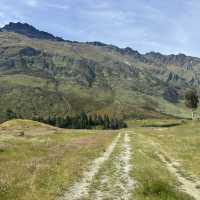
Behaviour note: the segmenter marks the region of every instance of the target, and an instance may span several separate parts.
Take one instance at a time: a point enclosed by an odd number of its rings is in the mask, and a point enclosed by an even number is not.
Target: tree
[[[10,109],[7,109],[6,112],[6,116],[8,120],[15,119],[17,118],[17,114]]]
[[[73,116],[60,117],[56,116],[49,116],[46,118],[44,118],[40,116],[36,116],[32,118],[35,121],[37,121],[45,123],[62,128],[82,129],[87,129],[98,128],[100,127],[104,129],[118,129],[127,127],[127,126],[123,121],[116,118],[111,118],[107,115],[106,114],[103,118],[101,115],[95,115],[94,118],[90,115],[88,115],[84,112],[81,112],[79,115]],[[7,116],[11,117],[10,118],[15,116],[12,111],[8,110],[7,112]]]
[[[192,110],[192,119],[194,119],[194,109],[195,111],[198,107],[199,101],[198,95],[196,90],[192,89],[188,90],[185,94],[185,102],[186,106]]]
[[[89,122],[88,124],[89,120],[88,122],[88,117],[86,113],[85,112],[81,112],[80,117],[79,115],[80,124],[81,122],[81,127],[79,128],[83,129],[90,128],[88,126]]]
[[[65,128],[71,128],[72,123],[72,119],[68,116],[66,117],[65,118]]]
[[[110,129],[110,120],[108,116],[106,114],[104,117],[104,121],[103,119],[104,123],[103,121],[104,127],[104,129]]]
[[[95,125],[95,124],[91,115],[89,115],[88,120],[89,126],[91,127]]]

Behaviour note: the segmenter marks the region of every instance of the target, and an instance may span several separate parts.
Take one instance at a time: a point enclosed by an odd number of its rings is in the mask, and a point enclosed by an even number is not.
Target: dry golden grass
[[[74,130],[59,129],[43,124],[26,120],[15,120],[1,124],[0,129],[0,199],[5,200],[56,200],[77,182],[81,180],[84,173],[91,165],[92,161],[102,155],[116,136],[115,131]],[[170,172],[163,162],[159,159],[158,152],[165,152],[169,157],[172,157],[180,163],[180,175],[185,176],[191,173],[199,178],[199,134],[200,126],[196,123],[187,122],[177,126],[173,126],[180,121],[170,120],[161,120],[157,121],[153,120],[140,121],[130,123],[135,127],[128,130],[121,130],[121,136],[116,146],[107,161],[100,167],[100,171],[96,174],[89,188],[89,194],[94,195],[91,193],[100,187],[104,193],[104,188],[101,187],[101,182],[105,177],[106,172],[111,190],[105,190],[106,194],[113,196],[121,196],[120,190],[116,190],[112,195],[112,187],[117,186],[118,180],[118,174],[116,170],[120,170],[121,162],[120,157],[124,150],[124,138],[123,134],[127,133],[130,138],[129,144],[131,156],[129,161],[132,167],[130,172],[130,176],[135,182],[133,191],[130,195],[130,199],[147,200],[192,200],[190,196],[180,190],[180,185],[175,175]],[[23,130],[24,134],[18,135]],[[184,173],[183,169],[189,173]],[[173,124],[172,128],[169,124]]]
[[[9,121],[0,126],[0,132],[4,132],[0,136],[0,200],[28,200],[34,200],[38,199],[43,200],[54,200],[63,193],[63,190],[71,185],[80,178],[83,172],[88,167],[92,160],[104,152],[107,147],[112,141],[115,136],[114,132],[110,133],[95,131],[78,131],[58,129],[35,122],[25,120]],[[15,133],[24,130],[24,135],[19,135]]]

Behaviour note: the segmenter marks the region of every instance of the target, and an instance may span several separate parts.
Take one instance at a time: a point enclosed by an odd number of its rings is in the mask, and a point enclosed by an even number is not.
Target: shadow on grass
[[[166,128],[179,126],[185,124],[185,122],[181,122],[179,123],[162,124],[154,124],[142,125],[142,127],[146,127],[157,128]]]

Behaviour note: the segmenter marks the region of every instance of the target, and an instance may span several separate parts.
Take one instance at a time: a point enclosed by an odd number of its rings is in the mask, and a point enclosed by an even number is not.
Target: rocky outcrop
[[[174,54],[168,55],[164,55],[160,53],[151,52],[144,55],[145,57],[150,63],[155,64],[159,66],[174,66],[181,67],[187,70],[192,70],[192,67],[198,64],[200,64],[200,59],[195,57],[187,56],[183,54],[173,55]]]
[[[47,32],[41,31],[40,31],[34,27],[26,23],[19,23],[21,22],[15,23],[12,22],[0,29],[2,33],[3,32],[13,32],[25,35],[26,36],[31,38],[42,39],[50,40],[55,41],[65,41],[62,38],[53,36],[53,35]]]

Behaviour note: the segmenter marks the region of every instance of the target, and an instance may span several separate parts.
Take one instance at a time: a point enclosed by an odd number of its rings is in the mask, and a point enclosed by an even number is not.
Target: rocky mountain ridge
[[[57,37],[47,32],[43,31],[41,31],[32,26],[27,23],[23,23],[19,22],[15,23],[11,22],[10,23],[6,25],[0,29],[1,32],[13,32],[25,35],[26,36],[31,38],[42,39],[50,40],[55,41],[63,41],[65,40],[60,37]]]
[[[89,42],[83,43],[64,40],[42,31],[36,29],[30,25],[19,23],[11,23],[1,29],[0,36],[0,89],[3,95],[0,99],[0,110],[11,108],[22,116],[27,117],[38,115],[44,116],[53,115],[61,115],[78,113],[84,110],[88,113],[95,112],[108,113],[126,118],[148,116],[159,116],[165,114],[172,114],[178,116],[183,116],[186,112],[182,103],[183,96],[186,89],[192,87],[199,88],[200,82],[200,59],[182,54],[176,55],[164,55],[153,52],[142,54],[129,47],[123,48],[98,42]],[[19,107],[24,106],[24,110]]]

